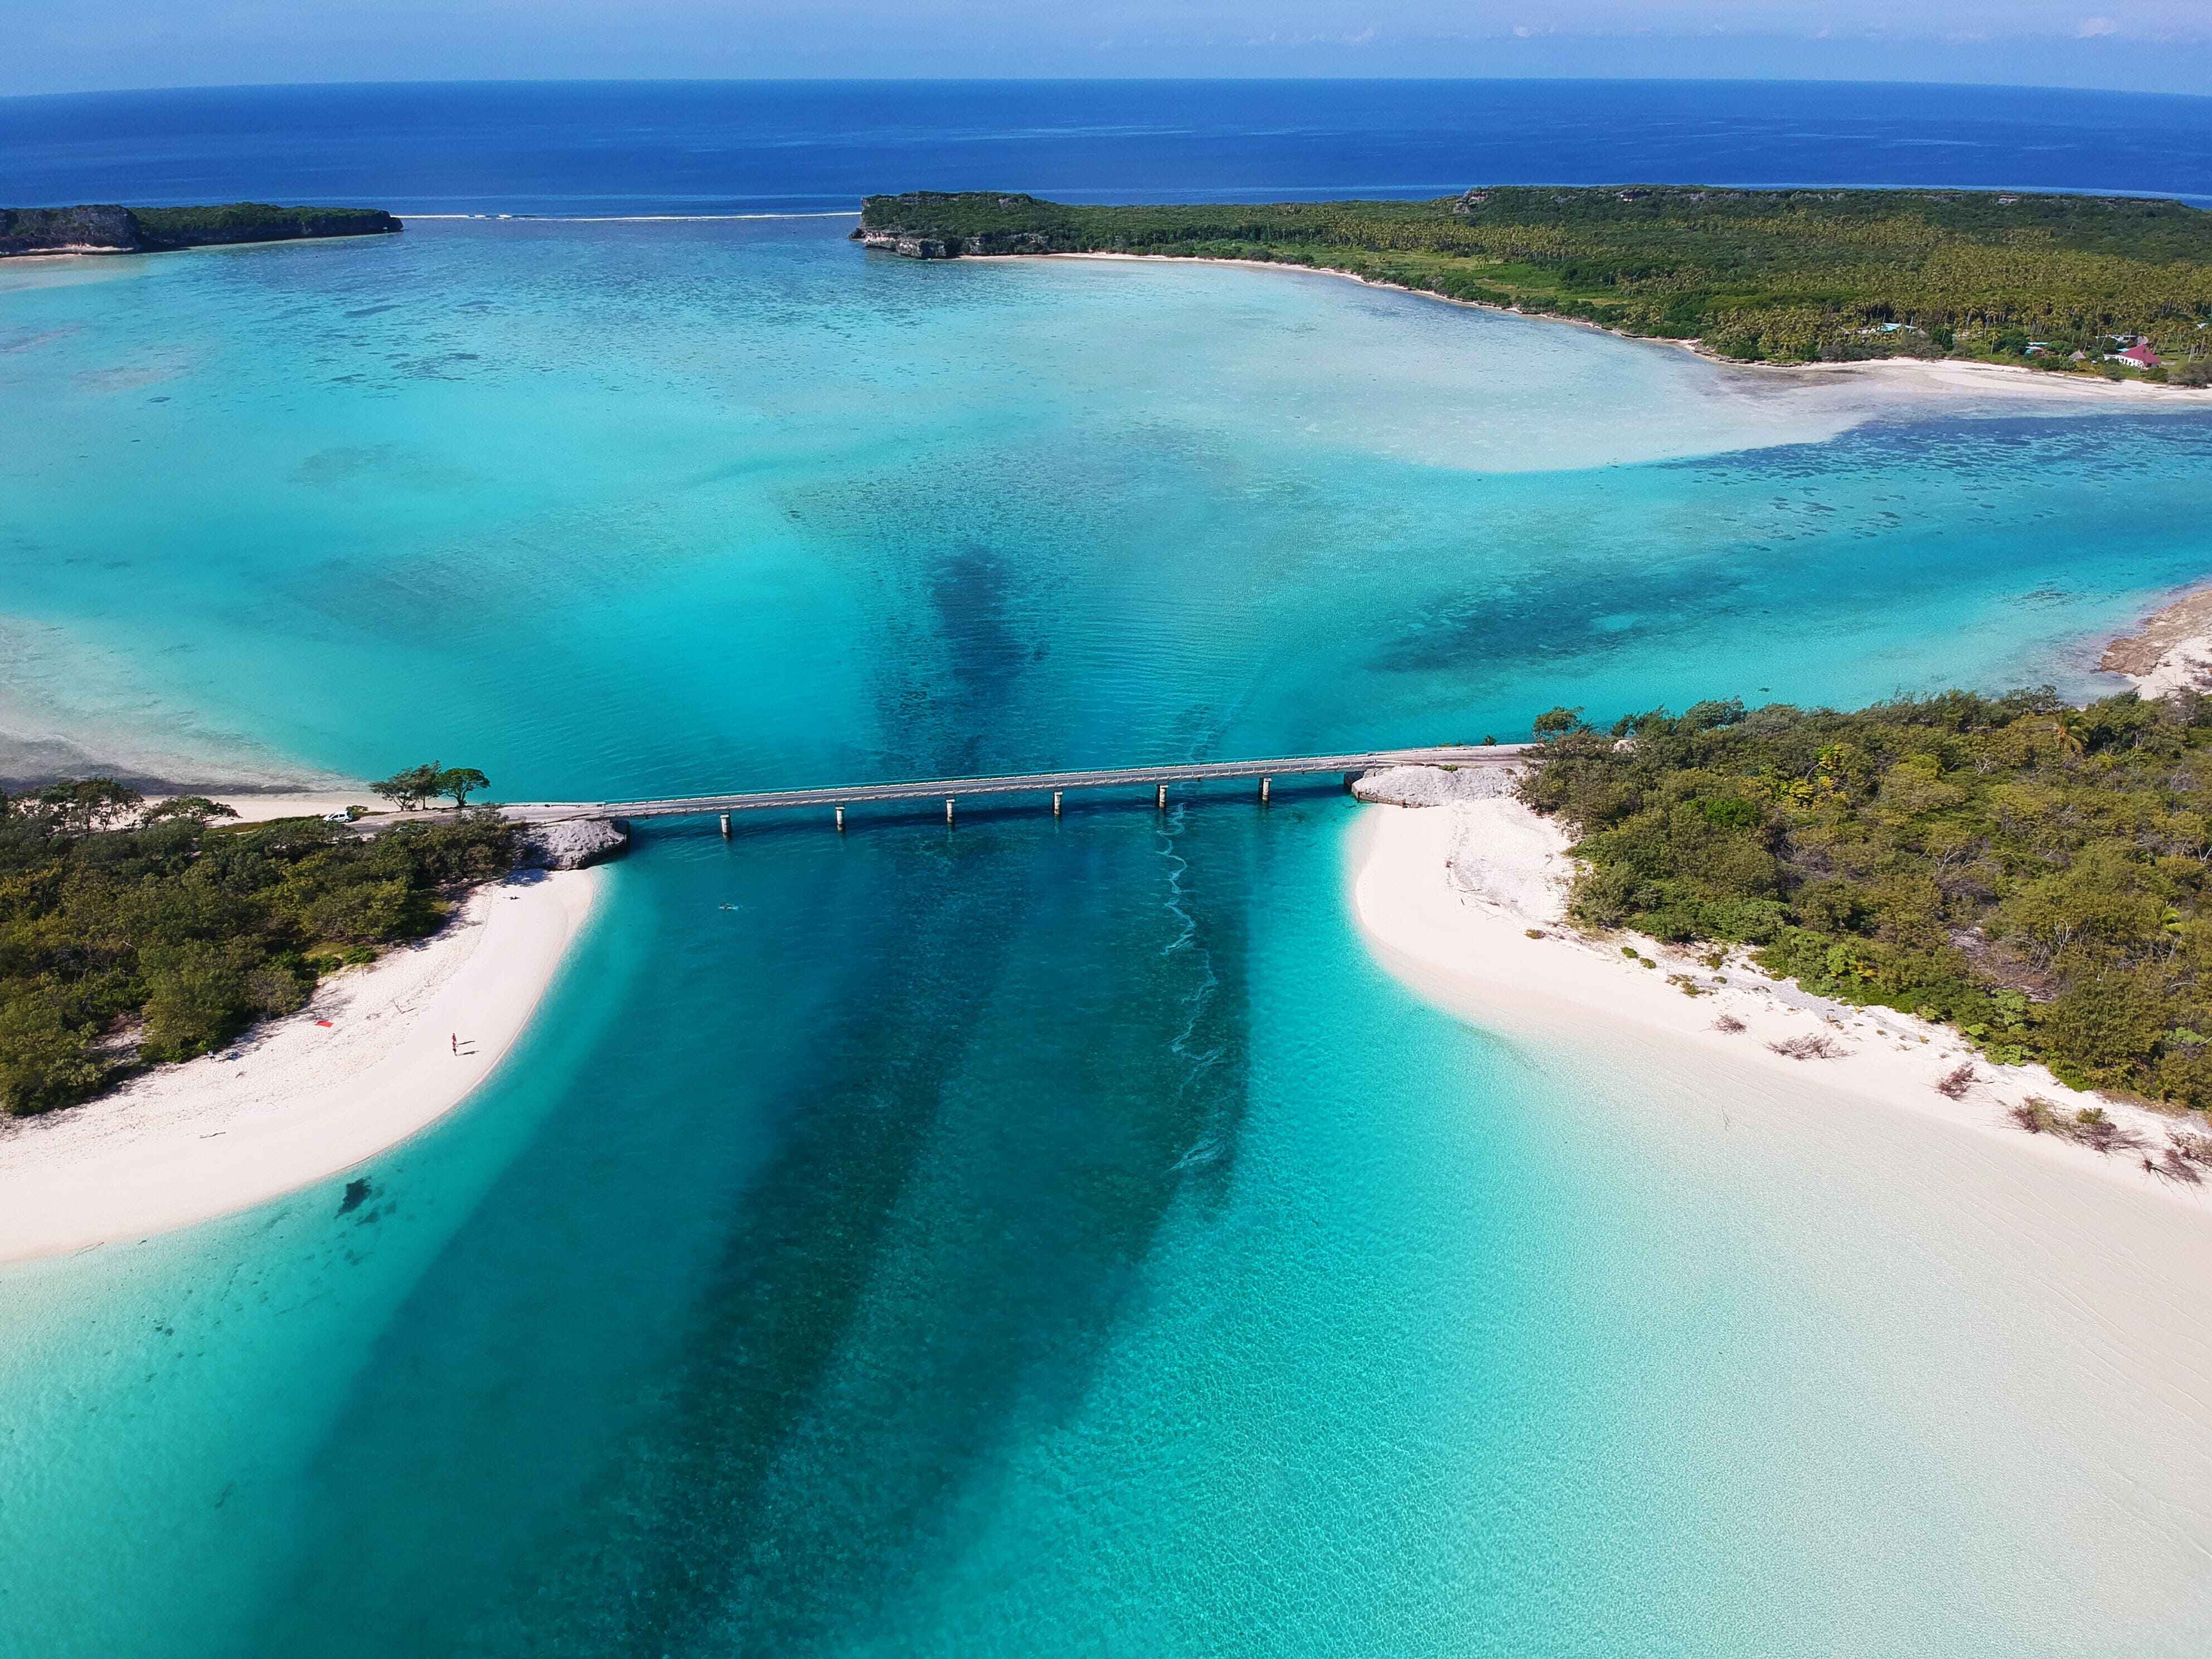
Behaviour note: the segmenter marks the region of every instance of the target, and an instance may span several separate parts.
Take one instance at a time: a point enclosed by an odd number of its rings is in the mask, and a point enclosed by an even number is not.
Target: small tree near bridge
[[[434,762],[408,768],[372,786],[375,793],[395,802],[403,811],[416,810],[441,795],[449,796],[457,808],[465,808],[469,795],[489,787],[487,775],[477,769],[465,767],[447,769]]]
[[[402,811],[416,810],[437,792],[441,769],[436,763],[429,763],[404,769],[371,786],[376,793],[395,802]]]
[[[489,780],[484,773],[474,768],[454,768],[438,772],[435,792],[450,796],[457,808],[465,808],[469,793],[489,787]]]

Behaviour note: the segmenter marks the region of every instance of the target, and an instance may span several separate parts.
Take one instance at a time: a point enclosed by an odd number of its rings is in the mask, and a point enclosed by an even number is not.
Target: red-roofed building
[[[2139,368],[2147,369],[2162,366],[2162,361],[2151,348],[2148,341],[2140,341],[2119,353],[2112,355],[2112,360],[2125,362]]]

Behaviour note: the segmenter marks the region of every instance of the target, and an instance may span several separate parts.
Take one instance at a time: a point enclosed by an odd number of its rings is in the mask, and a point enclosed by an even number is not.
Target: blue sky
[[[1694,0],[823,0],[815,4],[726,0],[0,0],[0,94],[272,82],[653,77],[1147,76],[1711,76],[2015,82],[2212,94],[2212,0],[1841,0],[1835,5]]]

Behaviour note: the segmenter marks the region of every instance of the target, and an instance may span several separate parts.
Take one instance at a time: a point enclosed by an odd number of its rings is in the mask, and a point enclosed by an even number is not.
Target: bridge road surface
[[[1494,765],[1515,763],[1532,744],[1437,746],[1340,754],[886,782],[621,801],[508,804],[500,809],[508,818],[523,823],[548,823],[574,818],[637,818],[708,815],[889,802],[955,800],[968,798],[1184,784],[1229,779],[1264,779],[1336,772],[1350,774],[1395,765],[1423,764],[1452,766]]]

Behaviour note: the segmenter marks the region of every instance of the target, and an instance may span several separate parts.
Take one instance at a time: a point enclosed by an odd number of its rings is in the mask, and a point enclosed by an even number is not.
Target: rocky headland
[[[2142,696],[2154,697],[2212,688],[2212,590],[2201,589],[2187,594],[2144,619],[2137,633],[2111,641],[2098,665],[2100,671],[2127,676]]]
[[[404,222],[382,209],[282,207],[252,202],[214,206],[135,209],[107,204],[0,210],[0,257],[76,253],[124,253],[167,251],[199,246],[392,234],[402,230]]]

